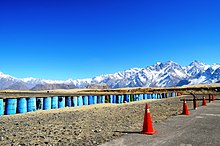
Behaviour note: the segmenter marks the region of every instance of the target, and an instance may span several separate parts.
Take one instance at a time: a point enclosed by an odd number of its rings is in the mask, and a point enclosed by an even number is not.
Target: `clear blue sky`
[[[33,77],[51,79],[85,78],[103,74],[112,73],[135,67],[145,67],[153,64],[160,60],[162,62],[170,60],[174,61],[182,65],[187,65],[194,60],[199,60],[209,64],[216,63],[220,63],[220,0],[114,0],[50,0],[43,0],[13,1],[1,0],[0,5],[0,71],[18,77]]]

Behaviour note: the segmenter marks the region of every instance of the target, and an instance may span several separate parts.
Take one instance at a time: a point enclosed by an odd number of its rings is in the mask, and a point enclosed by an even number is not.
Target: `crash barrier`
[[[20,114],[29,112],[33,112],[39,110],[46,110],[62,108],[68,107],[87,106],[85,105],[100,104],[108,103],[115,104],[119,104],[143,100],[154,99],[159,99],[173,97],[177,96],[179,94],[176,92],[171,92],[167,93],[147,94],[129,94],[109,95],[99,95],[79,96],[64,96],[44,97],[30,97],[26,98],[26,97],[0,99],[0,115],[7,115]]]

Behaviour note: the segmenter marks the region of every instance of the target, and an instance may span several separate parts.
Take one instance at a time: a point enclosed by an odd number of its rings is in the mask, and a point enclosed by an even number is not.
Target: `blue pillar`
[[[7,98],[6,100],[6,104],[5,107],[6,105],[5,109],[6,115],[9,115],[16,114],[17,104],[17,99],[13,98]]]
[[[78,106],[82,106],[83,105],[83,101],[82,96],[78,96],[78,99],[77,103],[78,101]]]
[[[130,95],[128,94],[125,95],[125,100],[126,102],[130,102]]]
[[[124,95],[121,95],[121,98],[120,103],[124,103]]]
[[[135,98],[133,94],[130,94],[130,102],[136,101],[135,100]]]
[[[154,99],[157,99],[157,94],[154,94]]]
[[[88,103],[89,105],[94,104],[93,101],[93,96],[89,95],[91,96],[88,96]]]
[[[150,94],[147,94],[147,99],[150,99]]]
[[[65,96],[65,106],[67,107],[71,107],[72,106],[71,101],[71,96],[67,96],[66,98]]]
[[[139,96],[141,101],[142,99],[143,101],[143,94],[141,94]]]
[[[36,103],[37,105],[36,98],[34,97],[29,97],[31,98],[27,98],[27,112],[32,112],[36,111],[37,107]],[[43,102],[44,102],[44,101],[43,100]]]
[[[43,108],[43,110],[50,110],[51,108],[51,97],[44,97]]]
[[[109,95],[109,103],[111,103],[112,105],[113,101],[113,95]]]
[[[93,96],[93,103],[96,104],[97,104],[97,96]]]
[[[51,100],[51,108],[53,109],[57,109],[58,107],[58,97],[56,96],[54,97],[52,97]]]
[[[101,96],[97,96],[97,103],[101,103]]]
[[[27,102],[26,98],[18,98],[17,100],[17,104],[18,108],[17,106],[17,112],[20,113],[26,113],[27,111]]]
[[[133,94],[133,101],[137,101],[136,96],[136,94]]]
[[[162,98],[165,98],[165,93],[162,93]]]
[[[77,97],[75,96],[71,99],[73,100],[72,104],[73,102],[73,107],[77,107],[77,102],[78,104]]]
[[[83,96],[83,105],[88,105],[88,96]]]
[[[115,95],[113,95],[113,103],[117,103],[117,96]]]
[[[152,98],[152,99],[156,99],[156,94],[151,94]]]
[[[140,101],[140,97],[139,94],[136,94],[137,101]]]
[[[143,99],[146,100],[147,98],[147,94],[143,94]]]
[[[103,96],[105,95],[101,96],[101,103],[105,103],[105,96]]]
[[[135,93],[134,97],[134,101],[139,101],[139,95],[136,95]]]
[[[120,104],[121,102],[121,95],[117,95],[117,103]]]
[[[4,115],[4,103],[3,99],[0,99],[0,116]]]
[[[43,99],[44,98],[40,97],[36,99],[36,109],[39,110],[43,110]]]
[[[58,108],[64,108],[65,106],[65,97],[59,96],[58,99]]]

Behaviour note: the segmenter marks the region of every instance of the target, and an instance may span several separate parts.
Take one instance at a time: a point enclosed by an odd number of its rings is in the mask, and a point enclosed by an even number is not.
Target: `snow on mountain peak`
[[[202,65],[205,64],[200,61],[196,60],[195,60],[191,62],[190,65],[190,66],[200,64],[198,65]]]
[[[216,64],[216,63],[212,65],[211,64],[211,68],[214,70],[218,69],[219,67],[220,69],[220,64]]]
[[[150,87],[164,87],[179,86],[189,84],[212,83],[220,80],[220,64],[207,65],[199,61],[194,60],[189,66],[181,66],[173,61],[161,62],[156,62],[154,65],[148,66],[145,68],[132,68],[124,71],[113,73],[115,74],[109,74],[97,76],[93,78],[83,79],[76,79],[78,80],[69,79],[64,81],[62,80],[46,80],[32,77],[20,79],[19,78],[15,78],[9,75],[0,72],[0,89],[10,89],[16,83],[17,86],[20,82],[26,88],[30,89],[34,87],[39,84],[64,84],[73,85],[79,88],[84,88],[91,84],[100,84],[104,83],[108,85],[113,88],[126,87],[143,87],[141,86]]]
[[[0,73],[0,78],[13,78],[13,77],[7,74],[5,74],[1,72]]]
[[[191,63],[190,64],[189,66],[192,67],[194,67],[206,69],[210,67],[210,65],[208,65],[199,61],[195,60]]]

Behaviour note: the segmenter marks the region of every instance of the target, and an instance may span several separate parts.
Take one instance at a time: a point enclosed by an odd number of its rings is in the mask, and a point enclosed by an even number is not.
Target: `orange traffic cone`
[[[184,97],[183,108],[183,113],[181,114],[186,115],[190,115],[189,111],[188,110],[188,106],[186,102],[186,99]]]
[[[193,99],[193,104],[194,110],[197,110],[198,105],[195,97]]]
[[[203,101],[202,105],[205,106],[207,106],[206,102],[206,98],[204,97],[203,96]]]
[[[144,118],[143,129],[143,131],[139,133],[143,134],[152,135],[156,133],[156,132],[153,128],[152,122],[150,114],[150,111],[147,103],[146,105]]]
[[[212,95],[212,101],[216,100],[215,99],[214,95]]]

